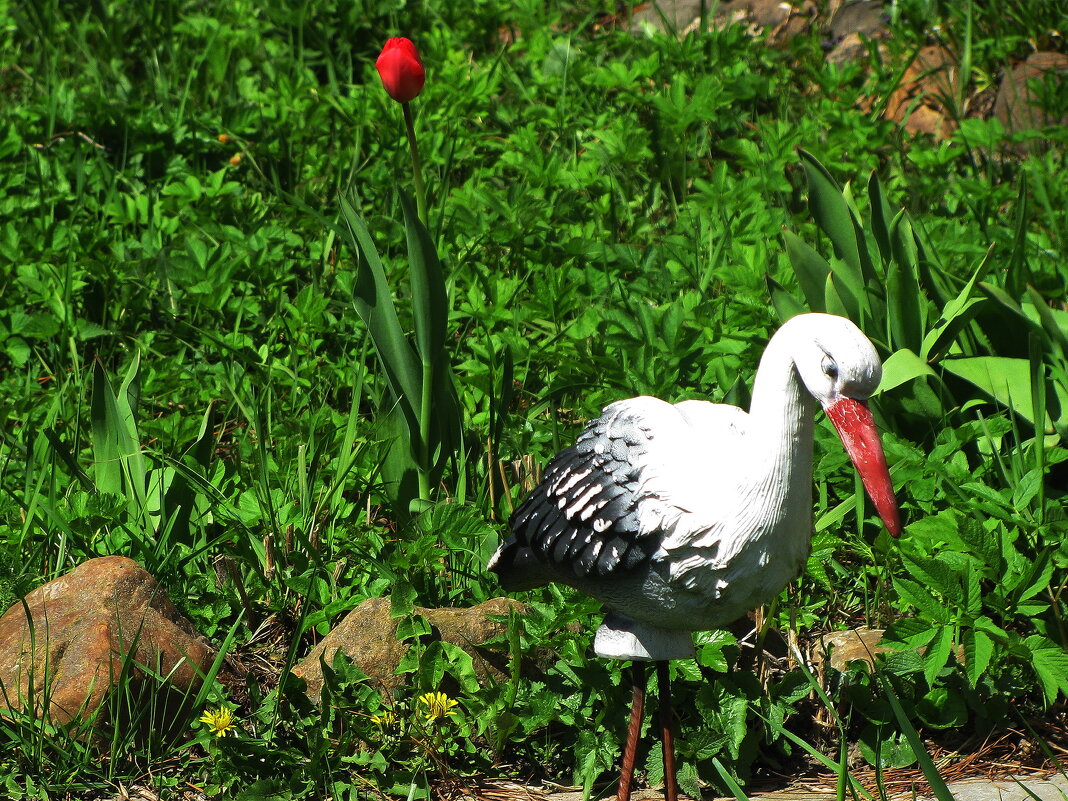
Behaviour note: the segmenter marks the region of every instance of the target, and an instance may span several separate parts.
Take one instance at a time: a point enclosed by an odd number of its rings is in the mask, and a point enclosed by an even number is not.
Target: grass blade
[[[881,673],[876,673],[883,688],[899,726],[910,746],[924,775],[931,787],[938,801],[956,801],[923,744],[918,733],[905,713],[888,679]]]

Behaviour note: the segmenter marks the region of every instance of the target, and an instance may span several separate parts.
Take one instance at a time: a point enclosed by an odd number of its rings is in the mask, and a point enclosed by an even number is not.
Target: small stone
[[[390,598],[372,598],[361,603],[327,634],[293,670],[294,675],[306,680],[308,697],[318,702],[323,682],[320,659],[330,666],[339,649],[378,687],[387,693],[403,685],[406,677],[395,672],[408,651],[408,644],[397,640],[398,619],[392,617]],[[458,646],[472,656],[474,668],[480,679],[504,680],[508,675],[508,654],[484,647],[484,643],[506,632],[508,624],[490,619],[494,617],[507,617],[512,609],[522,613],[528,608],[521,603],[509,598],[494,598],[473,607],[432,609],[416,607],[414,613],[425,618],[441,640]]]
[[[869,38],[886,38],[889,34],[889,20],[881,0],[852,0],[843,4],[834,12],[829,25],[831,35],[836,41],[854,33]]]
[[[51,722],[64,724],[93,715],[120,677],[125,660],[132,658],[131,674],[135,680],[146,676],[140,664],[158,671],[181,697],[195,690],[215,659],[215,651],[197,635],[192,624],[178,613],[154,578],[130,558],[111,556],[88,560],[69,573],[35,589],[0,618],[0,714],[10,710],[42,712],[43,699],[48,698]]]

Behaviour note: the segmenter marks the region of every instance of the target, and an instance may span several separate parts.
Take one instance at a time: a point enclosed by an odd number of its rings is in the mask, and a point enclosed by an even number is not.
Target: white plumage
[[[691,632],[724,626],[778,594],[803,568],[812,534],[812,458],[814,415],[821,406],[835,425],[887,527],[895,535],[900,532],[897,509],[877,432],[864,402],[878,386],[882,366],[873,346],[849,320],[825,314],[804,314],[785,323],[768,344],[757,373],[750,411],[693,400],[673,405],[647,396],[609,404],[571,446],[552,459],[541,483],[512,515],[512,534],[488,563],[506,590],[528,589],[552,581],[568,584],[603,601],[610,610],[594,646],[599,655],[619,659],[664,660],[692,655]]]

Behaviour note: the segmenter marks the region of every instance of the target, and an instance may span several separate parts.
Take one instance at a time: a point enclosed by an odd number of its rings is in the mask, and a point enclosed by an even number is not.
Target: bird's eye
[[[825,355],[822,362],[822,370],[832,380],[838,378],[838,366],[834,359],[828,355]]]

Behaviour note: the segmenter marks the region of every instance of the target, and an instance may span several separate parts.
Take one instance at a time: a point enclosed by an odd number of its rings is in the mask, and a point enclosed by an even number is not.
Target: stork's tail
[[[487,565],[487,569],[496,575],[500,586],[507,592],[528,590],[545,585],[551,579],[545,573],[544,568],[533,555],[528,547],[520,545],[514,538],[510,538],[496,550]]]

